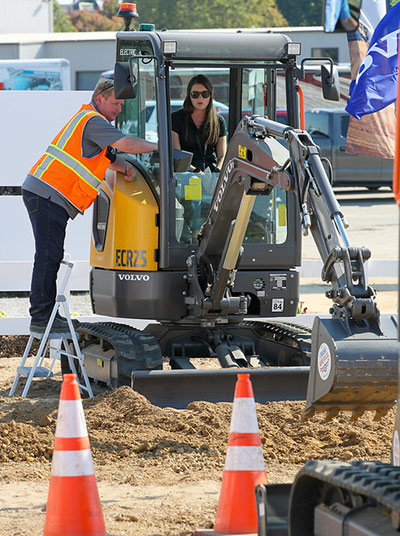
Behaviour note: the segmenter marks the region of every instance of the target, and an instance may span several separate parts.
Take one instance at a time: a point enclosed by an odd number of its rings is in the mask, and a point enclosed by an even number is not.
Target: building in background
[[[113,68],[115,61],[115,32],[77,32],[53,33],[53,0],[1,0],[2,16],[0,20],[0,60],[22,60],[66,58],[70,62],[71,90],[91,90],[102,72]],[[302,47],[301,58],[306,57],[329,56],[337,63],[349,63],[349,55],[346,34],[324,34],[322,27],[308,27],[294,28],[286,27],[267,29],[276,32],[286,33],[293,41],[301,42]],[[103,7],[103,0],[56,0],[67,14],[79,9],[95,9]],[[123,24],[121,19],[121,30]]]
[[[1,0],[0,35],[18,33],[41,33],[53,31],[53,4],[52,0]]]
[[[71,79],[71,89],[82,90],[92,90],[102,71],[114,68],[115,58],[115,32],[67,32],[65,33],[42,33],[6,34],[0,35],[0,59],[66,58],[70,61]],[[330,34],[324,33],[322,27],[287,28],[273,28],[272,31],[286,33],[294,42],[300,42],[302,46],[301,58],[307,57],[330,56],[337,64],[349,63],[349,55],[346,34]],[[40,0],[30,0],[35,3]]]
[[[103,9],[103,0],[82,1],[72,0],[56,0],[66,14],[70,14],[76,10],[85,10],[91,12],[95,11],[97,9]]]

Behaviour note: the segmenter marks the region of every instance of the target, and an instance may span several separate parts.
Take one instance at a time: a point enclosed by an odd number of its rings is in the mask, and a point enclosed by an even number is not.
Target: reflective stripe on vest
[[[82,213],[92,204],[97,195],[103,181],[105,173],[110,163],[106,155],[107,147],[103,148],[98,154],[91,157],[85,157],[82,153],[82,147],[84,131],[87,121],[94,117],[105,119],[90,103],[82,106],[80,110],[65,124],[50,143],[46,151],[32,167],[29,173],[50,186]]]
[[[72,136],[82,120],[88,120],[90,116],[102,115],[97,112],[89,110],[83,110],[74,117],[71,120],[65,127],[60,136],[56,144],[50,144],[44,154],[46,157],[35,171],[35,177],[40,178],[54,160],[56,160],[67,167],[76,174],[86,183],[97,192],[101,186],[102,180],[93,175],[81,162],[73,157],[67,152],[62,150],[63,148]]]
[[[42,174],[46,171],[47,167],[51,164],[53,160],[57,160],[77,174],[81,179],[98,192],[101,185],[102,181],[90,172],[83,164],[66,152],[53,145],[50,145],[45,153],[46,157],[37,170],[36,169],[35,175],[37,178],[41,178]]]
[[[80,112],[74,117],[73,117],[69,123],[65,126],[64,131],[61,135],[56,145],[60,148],[63,148],[75,130],[81,120],[88,115],[96,116],[94,115],[102,115],[97,112],[88,110],[83,110],[85,111]]]

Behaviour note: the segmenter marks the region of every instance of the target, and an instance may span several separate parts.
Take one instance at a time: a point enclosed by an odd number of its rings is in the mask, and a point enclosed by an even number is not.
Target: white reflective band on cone
[[[86,476],[94,474],[94,468],[90,449],[84,449],[86,450],[66,451],[54,451],[53,456],[51,473],[53,476],[66,477]]]
[[[56,430],[56,437],[71,438],[85,437],[88,436],[81,400],[61,400],[59,406]]]
[[[228,446],[224,470],[231,471],[264,471],[265,469],[263,454],[261,446],[238,446],[236,447]]]
[[[230,429],[230,433],[259,433],[255,404],[254,399],[252,398],[235,398],[234,401]]]

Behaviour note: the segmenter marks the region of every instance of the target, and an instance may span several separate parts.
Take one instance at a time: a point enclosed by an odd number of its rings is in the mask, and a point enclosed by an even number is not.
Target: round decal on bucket
[[[400,466],[400,452],[399,435],[397,429],[394,433],[392,457],[393,465],[398,466]]]
[[[321,379],[325,381],[329,376],[331,369],[331,354],[328,345],[324,342],[320,347],[318,353],[318,371]]]

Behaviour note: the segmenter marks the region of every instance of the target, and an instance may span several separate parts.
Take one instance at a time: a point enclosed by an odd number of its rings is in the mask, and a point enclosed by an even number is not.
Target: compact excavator
[[[128,29],[136,12],[131,4],[120,4],[126,28],[117,34],[117,54],[114,75],[115,96],[126,100],[116,125],[126,134],[158,142],[158,152],[145,155],[123,155],[136,169],[136,179],[130,184],[115,172],[109,172],[94,206],[90,288],[93,312],[125,321],[85,323],[78,328],[86,370],[90,378],[113,387],[126,384],[146,395],[151,402],[183,408],[190,400],[231,400],[237,372],[250,372],[257,400],[304,399],[307,390],[306,414],[326,410],[331,416],[343,409],[359,413],[369,408],[382,416],[397,398],[397,319],[393,316],[382,318],[376,303],[374,290],[368,285],[363,263],[371,256],[368,248],[351,246],[346,232],[347,222],[331,188],[329,162],[321,158],[318,147],[301,125],[301,93],[298,82],[308,58],[297,64],[301,46],[282,34],[262,31],[157,31],[150,25],[142,23],[137,31]],[[183,103],[187,82],[195,70],[207,72],[215,88],[214,98],[227,114],[228,150],[220,173],[194,173],[189,170],[192,154],[172,148],[171,111],[177,102]],[[322,280],[330,284],[327,296],[331,301],[330,315],[316,318],[311,329],[289,318],[296,316],[299,298],[299,267],[301,263],[301,234],[312,234],[323,262]],[[332,61],[325,59],[321,68],[321,83],[325,98],[338,99],[338,82]],[[141,330],[126,326],[126,319],[142,319],[147,325]],[[286,124],[277,121],[277,110],[285,110]],[[204,357],[219,365],[205,370]],[[180,86],[173,72],[180,71]]]

